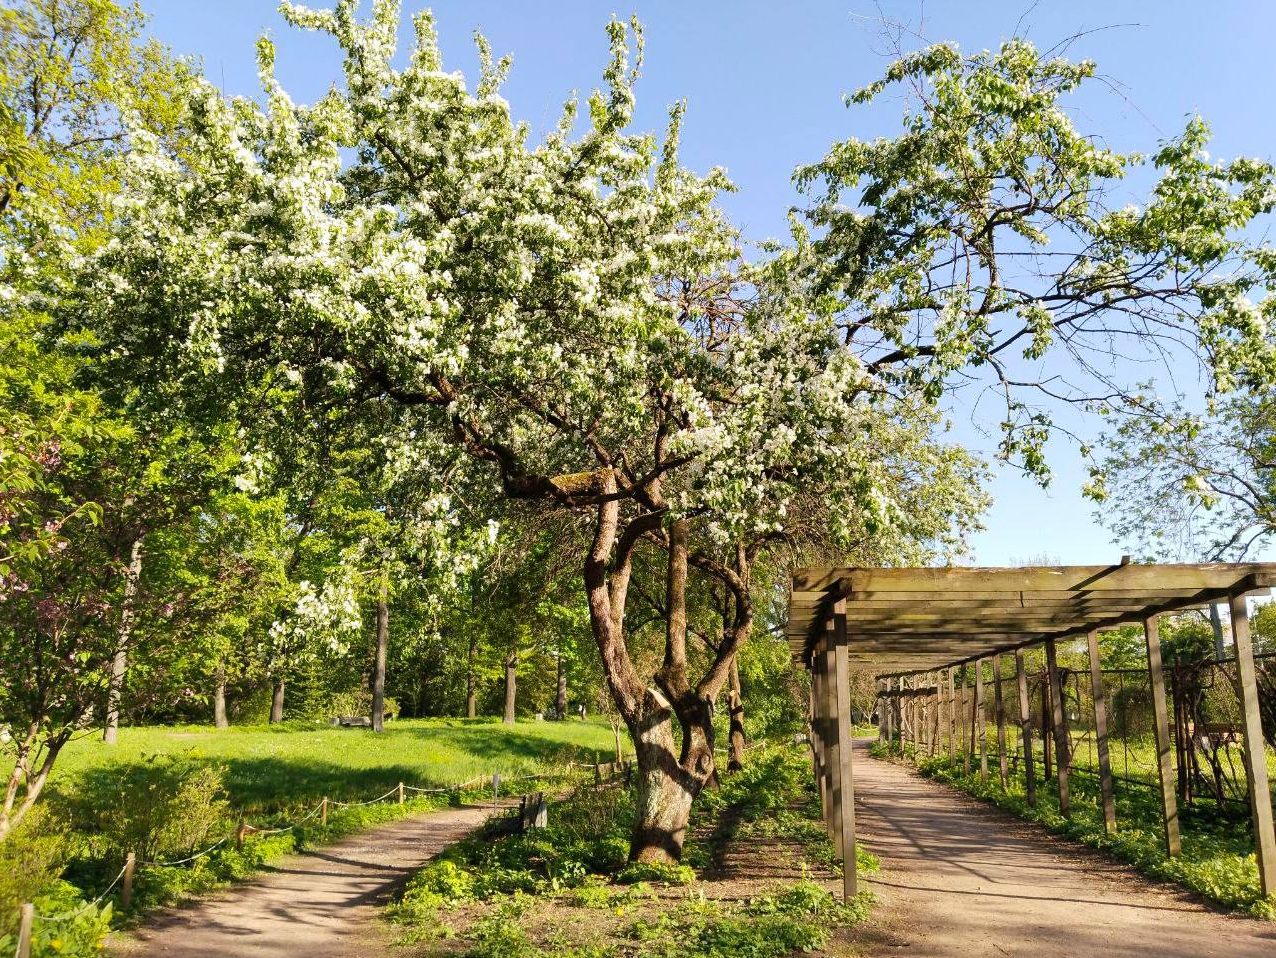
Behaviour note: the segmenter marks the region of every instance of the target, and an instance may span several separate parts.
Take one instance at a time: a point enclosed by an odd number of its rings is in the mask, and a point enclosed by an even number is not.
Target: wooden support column
[[[1055,749],[1055,762],[1058,786],[1060,812],[1065,818],[1070,816],[1069,773],[1070,764],[1069,745],[1063,711],[1063,691],[1057,666],[1057,650],[1054,640],[1046,640],[1045,646],[1047,669],[1047,677],[1050,693],[1051,712]]]
[[[1167,854],[1173,857],[1181,853],[1181,844],[1172,756],[1174,745],[1170,731],[1158,627],[1158,615],[1152,615],[1145,620],[1144,627],[1154,712],[1154,727],[1163,810],[1164,832]]]
[[[835,721],[837,732],[839,821],[840,831],[838,844],[842,850],[844,901],[850,902],[857,894],[857,878],[852,745],[850,733],[851,709],[849,678],[849,659],[847,641],[847,625],[844,600],[834,606],[833,629],[833,641],[835,652],[833,673],[835,688]]]
[[[1231,625],[1237,665],[1238,695],[1241,707],[1244,742],[1244,758],[1251,809],[1255,853],[1259,871],[1260,888],[1264,896],[1276,894],[1276,828],[1273,823],[1273,810],[1266,764],[1265,740],[1263,736],[1247,604],[1244,595],[1235,595],[1230,598]]]
[[[971,761],[974,749],[975,737],[974,696],[969,692],[971,663],[967,663],[962,685],[962,694],[963,698],[962,707],[963,722],[962,735],[963,761],[963,775],[970,775]]]
[[[1002,688],[1001,661],[1001,654],[995,654],[992,658],[992,665],[994,684],[994,709],[1000,782],[1003,791],[1009,788],[1009,774],[1005,719],[1004,697]]]
[[[881,742],[886,742],[886,699],[883,694],[884,683],[880,678],[875,680],[875,687],[877,707],[878,740]]]
[[[985,705],[982,660],[976,660],[975,665],[975,732],[978,742],[979,766],[980,781],[986,783],[988,779],[988,762]]]
[[[960,708],[956,700],[955,689],[955,681],[956,667],[949,667],[946,671],[946,678],[948,705],[948,757],[951,764],[956,758],[958,741],[957,736],[957,725]]]
[[[936,755],[940,747],[942,694],[941,673],[932,671],[929,675],[932,690],[930,697],[932,708],[932,719],[930,727],[930,740],[928,752],[932,758]]]
[[[821,707],[823,700],[820,675],[823,664],[823,658],[817,645],[811,656],[810,667],[811,671],[809,721],[809,735],[812,754],[813,771],[820,797],[822,818],[827,822],[828,814],[828,801],[825,788],[825,778],[823,766],[823,745]]]
[[[823,645],[824,671],[823,688],[825,700],[823,708],[824,726],[824,764],[826,776],[826,787],[829,797],[829,816],[827,824],[838,854],[842,853],[840,816],[842,805],[840,790],[839,759],[839,743],[845,736],[838,723],[836,677],[836,652],[833,631],[833,621],[830,617],[825,624],[825,637]]]
[[[1097,631],[1092,629],[1087,635],[1092,697],[1094,710],[1096,747],[1099,767],[1100,789],[1105,832],[1110,835],[1116,832],[1116,823],[1114,785],[1109,752],[1107,712],[1103,686]]]
[[[1015,652],[1016,675],[1019,710],[1019,718],[1023,755],[1023,769],[1026,800],[1030,806],[1036,806],[1035,766],[1032,737],[1031,706],[1029,698],[1023,651],[1019,648]]]

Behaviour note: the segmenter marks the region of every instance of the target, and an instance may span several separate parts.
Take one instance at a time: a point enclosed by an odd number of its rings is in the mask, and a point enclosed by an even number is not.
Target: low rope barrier
[[[136,859],[132,852],[123,866],[106,888],[93,900],[60,915],[45,915],[35,911],[33,903],[21,905],[18,945],[20,954],[24,943],[29,947],[32,923],[36,920],[44,922],[63,922],[75,920],[101,904],[122,881],[121,908],[127,908],[131,900],[134,870],[137,866],[158,867],[175,867],[189,864],[207,856],[233,839],[238,847],[242,847],[243,840],[248,834],[267,835],[285,833],[319,816],[326,825],[328,807],[350,808],[374,805],[397,795],[401,804],[407,791],[419,794],[456,794],[490,781],[495,789],[500,784],[532,780],[554,780],[572,778],[572,768],[598,769],[600,763],[586,763],[571,761],[564,766],[567,771],[555,773],[529,773],[507,777],[497,774],[490,776],[481,775],[450,786],[420,787],[401,783],[378,797],[363,802],[345,802],[324,798],[308,813],[294,822],[271,828],[259,828],[242,820],[234,833],[223,837],[206,848],[187,857],[170,861]]]

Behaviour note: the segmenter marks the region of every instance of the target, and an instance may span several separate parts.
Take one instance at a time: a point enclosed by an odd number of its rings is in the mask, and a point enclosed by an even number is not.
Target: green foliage
[[[186,856],[209,842],[210,837],[224,831],[230,806],[225,797],[224,768],[177,755],[152,755],[135,764],[112,766],[108,774],[83,776],[66,803],[71,817],[88,836],[96,857],[121,862],[130,850],[142,861]]]

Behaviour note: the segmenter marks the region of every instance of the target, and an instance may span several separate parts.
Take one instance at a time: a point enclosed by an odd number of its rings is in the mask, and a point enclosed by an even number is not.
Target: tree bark
[[[214,681],[213,710],[214,714],[214,724],[216,729],[225,729],[229,727],[229,723],[227,715],[225,694],[226,686],[226,676],[224,666],[219,666],[215,672]]]
[[[512,650],[505,661],[505,695],[504,700],[503,723],[507,725],[514,725],[515,721],[517,652]]]
[[[729,713],[729,732],[728,741],[729,747],[728,772],[740,771],[743,767],[746,739],[744,721],[744,711],[737,659],[733,656],[731,668],[728,699]]]
[[[281,675],[276,678],[274,685],[269,722],[272,723],[278,723],[283,721],[284,711],[285,691],[286,679]]]
[[[389,637],[389,620],[388,587],[383,577],[377,606],[376,646],[374,663],[372,689],[372,711],[371,718],[373,731],[379,733],[384,731],[386,665]]]
[[[117,743],[121,697],[127,669],[127,652],[132,632],[137,591],[142,565],[142,537],[138,536],[132,544],[129,563],[126,569],[117,640],[109,682],[103,739],[106,744],[113,745]]]
[[[568,704],[567,685],[567,678],[563,655],[560,648],[557,658],[557,681],[555,707],[556,715],[560,720],[566,717]]]
[[[476,650],[476,640],[472,632],[468,644],[468,651],[466,681],[466,717],[472,719],[477,717],[477,697],[476,680],[474,668],[474,662]]]

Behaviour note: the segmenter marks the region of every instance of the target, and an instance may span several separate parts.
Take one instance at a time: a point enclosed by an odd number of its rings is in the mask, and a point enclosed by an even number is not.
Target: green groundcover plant
[[[809,877],[745,901],[718,899],[696,871],[708,867],[729,840],[786,839],[798,841],[811,861],[831,864],[834,852],[819,818],[808,765],[799,749],[768,746],[753,752],[745,769],[726,778],[721,787],[708,793],[698,812],[681,864],[628,863],[628,837],[634,811],[632,791],[623,786],[579,789],[551,805],[548,827],[520,835],[500,832],[499,825],[456,845],[416,874],[390,913],[408,941],[460,937],[470,958],[602,958],[617,954],[652,956],[752,956],[772,958],[822,947],[835,929],[863,920],[872,901],[867,892],[845,905]],[[548,942],[534,931],[538,917],[558,903],[622,917],[610,941],[584,943],[559,936]],[[876,870],[878,862],[862,849],[857,857],[861,871]]]

